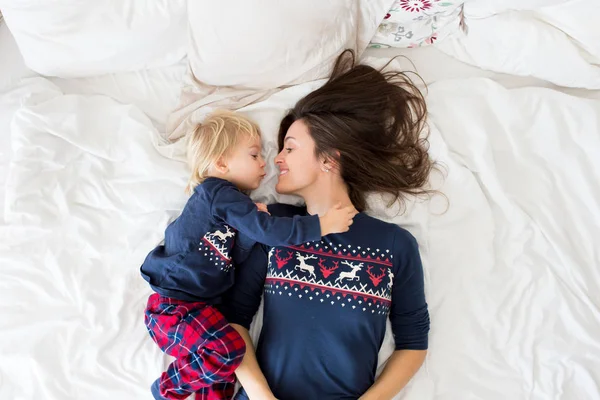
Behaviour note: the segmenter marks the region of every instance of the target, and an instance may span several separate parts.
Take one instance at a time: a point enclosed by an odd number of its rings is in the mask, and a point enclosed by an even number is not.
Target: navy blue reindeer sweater
[[[388,319],[391,323],[396,349],[425,350],[428,345],[429,315],[424,293],[423,271],[417,243],[409,231],[361,213],[355,217],[350,230],[345,233],[328,235],[316,241],[307,241],[299,245],[275,246],[256,245],[244,263],[236,267],[236,282],[230,293],[226,296],[223,309],[228,321],[248,328],[264,296],[263,325],[256,351],[258,362],[276,398],[284,400],[297,400],[316,399],[323,400],[358,399],[374,383],[379,351],[383,341]],[[307,216],[305,209],[280,205],[270,207],[272,215],[295,216]],[[243,389],[238,395],[237,399],[248,399]]]
[[[321,239],[319,216],[305,216],[273,217],[266,213],[259,211],[251,199],[226,180],[215,178],[208,178],[196,188],[184,208],[181,215],[166,228],[164,242],[149,253],[141,267],[141,273],[145,280],[149,282],[154,291],[164,296],[186,301],[201,301],[213,304],[220,304],[223,293],[233,285],[234,279],[233,265],[245,258],[255,242],[274,246],[281,245],[290,245]],[[243,244],[234,246],[237,232],[244,233]]]

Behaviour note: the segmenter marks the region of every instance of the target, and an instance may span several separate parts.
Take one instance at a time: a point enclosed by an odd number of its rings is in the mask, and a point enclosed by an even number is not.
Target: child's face
[[[241,140],[236,147],[231,153],[227,159],[227,163],[228,169],[227,178],[241,190],[253,190],[258,188],[266,174],[265,169],[266,164],[261,154],[262,150],[261,141],[259,137],[253,139],[248,136],[245,139]]]

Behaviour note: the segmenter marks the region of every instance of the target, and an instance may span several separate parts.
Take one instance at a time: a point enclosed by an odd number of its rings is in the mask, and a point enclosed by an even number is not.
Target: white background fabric
[[[508,90],[489,80],[473,79],[434,83],[429,92],[432,155],[446,166],[447,176],[433,175],[432,184],[448,196],[449,208],[442,196],[409,204],[407,213],[396,217],[397,209],[386,210],[376,195],[371,201],[374,216],[400,223],[419,239],[426,270],[427,295],[432,317],[431,350],[425,366],[404,393],[406,399],[456,399],[472,393],[478,398],[551,398],[560,392],[565,399],[598,396],[600,348],[596,338],[600,331],[598,247],[600,216],[596,203],[600,196],[599,136],[600,101],[580,99],[546,89],[529,88]],[[37,77],[30,85],[40,94],[29,99],[13,120],[13,157],[6,194],[9,231],[3,241],[0,301],[3,317],[0,327],[2,398],[123,398],[147,398],[147,384],[158,375],[163,357],[146,336],[141,315],[149,289],[139,275],[138,267],[148,250],[162,239],[162,230],[186,202],[183,192],[186,176],[181,143],[166,146],[148,118],[135,107],[120,104],[104,96],[63,95],[52,83]],[[266,135],[268,158],[274,157],[274,126],[287,107],[319,83],[291,87],[243,111],[259,121]],[[261,199],[273,199],[274,168],[269,164],[266,188],[255,194]],[[382,362],[390,352],[389,339],[381,353]]]
[[[421,400],[456,399],[600,399],[600,303],[599,292],[600,202],[600,96],[598,92],[560,88],[538,79],[498,74],[463,65],[432,48],[398,51],[410,57],[428,85],[431,153],[445,168],[445,175],[433,174],[431,183],[446,195],[410,202],[405,215],[384,208],[378,196],[371,197],[372,215],[401,224],[418,237],[425,266],[427,296],[432,316],[431,347],[424,367],[397,399]],[[0,133],[3,143],[11,142],[13,151],[0,153],[7,183],[1,193],[6,205],[0,235],[0,399],[149,399],[149,385],[168,361],[146,335],[141,313],[150,290],[139,275],[139,264],[148,251],[161,240],[166,224],[179,213],[186,199],[183,190],[186,180],[182,143],[168,144],[162,140],[167,113],[174,107],[185,67],[183,63],[155,70],[77,79],[36,79],[14,53],[0,63],[0,77],[8,70],[29,78],[10,80],[0,91]],[[266,137],[265,148],[270,160],[275,154],[274,134],[283,110],[321,83],[315,82],[288,88],[243,110],[259,121]],[[563,52],[563,66],[549,69],[553,83],[566,77],[581,53]],[[296,200],[276,196],[270,186],[254,194],[261,200]],[[594,74],[576,76],[581,87],[594,87]],[[389,335],[379,356],[382,364],[391,350]],[[266,186],[274,184],[275,170],[269,163]],[[519,58],[518,69],[532,69],[529,58]],[[8,49],[0,28],[0,52]],[[379,57],[392,54],[384,50],[368,52]]]
[[[600,90],[600,82],[600,2],[596,0],[527,0],[523,1],[485,0],[468,1],[464,6],[465,23],[468,28],[468,35],[456,35],[440,42],[437,47],[448,54],[462,61],[489,70],[523,76],[530,76],[546,80],[561,86]]]

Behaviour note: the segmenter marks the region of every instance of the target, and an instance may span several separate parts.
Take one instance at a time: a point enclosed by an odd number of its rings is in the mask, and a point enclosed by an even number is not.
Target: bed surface
[[[433,47],[413,49],[368,50],[364,56],[376,65],[397,54],[408,56],[427,85],[431,155],[444,165],[444,174],[433,174],[431,184],[448,196],[409,202],[406,214],[385,208],[377,195],[370,199],[374,216],[403,225],[418,238],[424,260],[427,296],[433,321],[427,363],[397,399],[422,400],[495,399],[600,399],[600,215],[597,204],[600,200],[600,94],[595,91],[559,87],[540,79],[489,72],[460,62]],[[164,228],[179,212],[186,200],[183,190],[186,179],[183,142],[167,143],[164,139],[165,116],[176,105],[185,63],[153,70],[75,79],[45,79],[27,70],[5,26],[0,24],[0,48],[4,57],[0,69],[0,198],[5,204],[0,231],[0,399],[148,399],[150,384],[168,361],[148,339],[141,314],[150,291],[137,270],[144,256],[162,237]],[[242,110],[262,124],[268,158],[275,156],[274,128],[286,108],[321,84],[316,81],[282,90],[265,101]],[[274,200],[275,169],[270,165],[264,188],[255,194],[259,199]],[[391,339],[388,334],[379,356],[382,364],[391,352]],[[397,60],[403,69],[412,68],[406,60]],[[256,334],[260,317],[252,330]]]
[[[163,132],[167,114],[177,104],[182,78],[186,67],[185,60],[174,65],[158,69],[116,74],[109,74],[96,77],[67,79],[55,78],[40,78],[38,74],[27,68],[12,35],[4,23],[0,21],[0,50],[2,54],[2,63],[0,63],[0,188],[4,188],[12,153],[10,141],[11,137],[10,125],[14,114],[20,106],[24,98],[44,90],[44,85],[39,86],[41,79],[54,84],[63,94],[86,95],[102,95],[110,97],[120,103],[134,105],[147,115],[158,130]],[[0,195],[0,210],[4,208],[4,195]],[[1,214],[0,221],[4,218]]]

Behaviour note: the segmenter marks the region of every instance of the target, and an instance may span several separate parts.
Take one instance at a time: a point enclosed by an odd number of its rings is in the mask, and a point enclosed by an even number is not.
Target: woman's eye
[[[292,150],[292,148],[286,148],[284,149],[288,152],[286,153],[290,153]]]

